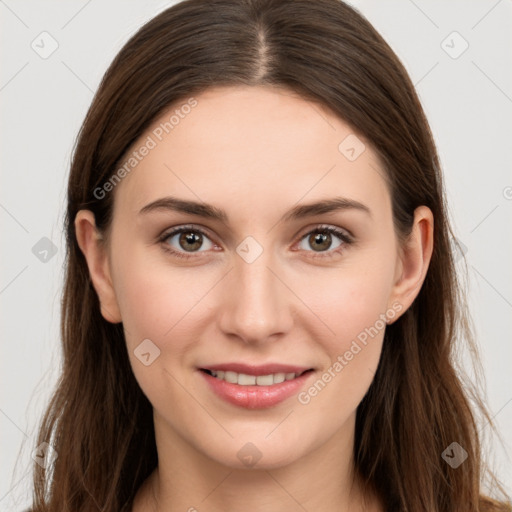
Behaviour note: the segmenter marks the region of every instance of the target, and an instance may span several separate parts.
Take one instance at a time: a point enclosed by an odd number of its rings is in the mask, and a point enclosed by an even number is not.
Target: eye
[[[317,226],[314,230],[310,231],[303,236],[299,244],[299,248],[308,252],[315,252],[320,254],[313,254],[312,257],[331,257],[335,254],[339,253],[343,250],[345,245],[351,244],[353,241],[352,237],[345,231],[331,226]],[[313,251],[309,251],[304,245],[308,245],[313,248]]]
[[[160,240],[164,245],[164,249],[179,257],[187,258],[192,257],[192,253],[203,252],[197,249],[203,248],[207,251],[215,247],[205,232],[195,227],[190,227],[184,226],[165,233]]]
[[[183,226],[164,233],[159,239],[165,250],[180,258],[192,258],[195,254],[219,249],[217,245],[212,242],[206,232],[196,227],[190,226]],[[299,244],[299,249],[311,253],[311,257],[315,258],[319,257],[326,258],[332,257],[339,254],[345,247],[353,242],[352,236],[344,230],[330,226],[321,225],[316,227],[301,237]],[[307,249],[304,244],[308,245],[314,249],[312,251]]]

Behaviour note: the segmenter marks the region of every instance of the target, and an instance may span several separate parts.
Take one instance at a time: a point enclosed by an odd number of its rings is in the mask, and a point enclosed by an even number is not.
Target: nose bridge
[[[279,273],[270,249],[259,250],[259,255],[254,258],[257,247],[248,240],[248,245],[240,244],[235,257],[233,270],[228,281],[227,300],[223,302],[223,310],[220,315],[220,326],[225,334],[235,335],[247,342],[263,342],[273,335],[285,332],[291,328],[292,317],[289,304],[290,296],[286,292],[286,288],[275,274]]]

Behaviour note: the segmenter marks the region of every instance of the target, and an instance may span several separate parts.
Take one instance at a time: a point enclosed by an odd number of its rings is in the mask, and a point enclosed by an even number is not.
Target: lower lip
[[[290,397],[297,394],[306,381],[314,372],[309,371],[294,379],[267,386],[250,385],[246,386],[230,383],[212,376],[204,371],[199,371],[215,394],[232,404],[249,409],[259,409],[268,408],[276,405]]]

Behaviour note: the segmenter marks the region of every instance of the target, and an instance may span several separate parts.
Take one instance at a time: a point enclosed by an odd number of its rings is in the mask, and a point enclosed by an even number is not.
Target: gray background
[[[59,330],[64,241],[61,228],[65,202],[65,184],[74,140],[103,72],[124,43],[146,20],[173,3],[161,1],[30,1],[0,0],[1,44],[0,96],[2,149],[1,154],[0,224],[2,243],[0,285],[1,329],[0,388],[0,510],[20,510],[29,504],[29,473],[37,423],[60,369]],[[512,493],[512,349],[510,339],[512,316],[511,242],[510,225],[512,202],[511,148],[512,122],[512,0],[486,1],[407,0],[379,1],[353,0],[352,4],[362,11],[398,54],[416,85],[436,139],[444,170],[452,220],[466,256],[469,272],[468,297],[475,324],[487,386],[487,401],[503,440],[489,437],[490,429],[482,423],[481,434],[488,443],[486,452],[498,475]],[[52,44],[59,44],[53,54],[45,57]]]

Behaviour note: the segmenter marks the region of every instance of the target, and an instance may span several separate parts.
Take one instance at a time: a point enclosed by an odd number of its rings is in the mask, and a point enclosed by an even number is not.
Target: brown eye
[[[179,239],[179,243],[180,247],[187,251],[194,251],[200,248],[203,242],[202,241],[203,237],[199,232],[199,234],[193,231],[187,232],[181,232]]]
[[[346,246],[352,243],[352,237],[344,231],[330,226],[320,226],[315,229],[307,233],[301,240],[298,248],[311,253],[317,253],[312,256],[323,256],[328,257],[341,251]]]
[[[332,242],[331,235],[328,233],[316,233],[309,236],[308,243],[316,250],[323,251],[329,249]]]
[[[178,256],[187,256],[187,253],[202,253],[212,249],[214,245],[207,235],[199,229],[183,227],[174,230],[166,234],[161,238],[161,242],[165,245],[166,249]]]

